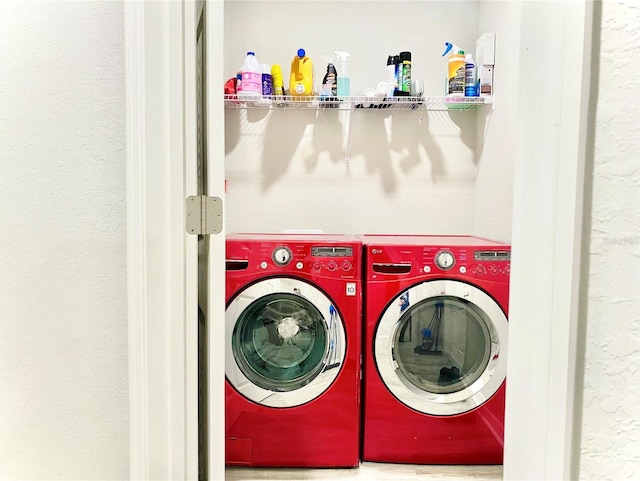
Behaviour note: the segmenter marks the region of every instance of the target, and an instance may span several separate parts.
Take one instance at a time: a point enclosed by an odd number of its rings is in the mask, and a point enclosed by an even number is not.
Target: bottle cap
[[[406,61],[411,61],[411,52],[410,52],[404,51],[406,52],[400,52],[400,60],[401,62]]]
[[[297,56],[303,58],[301,57],[305,57],[306,53],[304,49],[303,50],[302,48],[297,51]]]

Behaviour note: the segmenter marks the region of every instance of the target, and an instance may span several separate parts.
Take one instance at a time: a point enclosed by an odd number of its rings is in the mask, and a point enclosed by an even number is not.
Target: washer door
[[[344,361],[346,351],[345,332],[342,320],[329,298],[322,292],[311,284],[293,278],[269,278],[248,286],[237,295],[226,309],[226,375],[228,380],[237,391],[247,398],[262,405],[274,407],[288,407],[300,405],[310,401],[324,392],[336,378]]]
[[[453,415],[469,411],[481,405],[495,393],[505,380],[508,326],[507,318],[497,303],[483,291],[463,282],[448,280],[436,280],[418,284],[401,293],[387,308],[379,321],[374,339],[374,358],[380,374],[387,387],[398,400],[419,412],[435,415]]]

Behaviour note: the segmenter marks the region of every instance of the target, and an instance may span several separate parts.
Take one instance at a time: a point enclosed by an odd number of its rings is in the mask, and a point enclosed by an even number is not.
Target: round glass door
[[[227,360],[226,367],[227,379],[244,396],[258,403],[270,406],[288,407],[306,403],[326,390],[338,374],[345,355],[345,335],[342,321],[330,300],[314,286],[296,279],[274,278],[251,285],[234,298],[226,312]]]
[[[479,406],[494,394],[505,379],[508,323],[505,315],[495,301],[484,292],[470,285],[455,281],[430,281],[415,286],[401,293],[382,315],[374,340],[375,360],[383,380],[392,393],[403,403],[414,409],[427,414],[450,415],[465,412]]]

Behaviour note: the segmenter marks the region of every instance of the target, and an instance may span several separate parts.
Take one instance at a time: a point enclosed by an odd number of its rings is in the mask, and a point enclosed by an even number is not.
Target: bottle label
[[[464,92],[465,96],[470,97],[476,96],[476,86],[475,71],[475,67],[473,63],[465,65],[465,79]]]
[[[241,77],[241,81],[238,82],[237,89],[238,92],[253,92],[258,94],[262,94],[262,74],[253,72],[242,72]]]
[[[401,90],[404,92],[410,92],[411,82],[411,64],[405,61],[402,66],[402,83]]]
[[[465,69],[465,62],[456,63],[450,62],[449,66],[450,70],[449,75],[450,73],[448,84],[449,82],[448,93],[451,94],[457,94],[464,95]]]
[[[273,93],[272,75],[271,74],[263,73],[262,76],[262,92],[263,96],[271,96]]]

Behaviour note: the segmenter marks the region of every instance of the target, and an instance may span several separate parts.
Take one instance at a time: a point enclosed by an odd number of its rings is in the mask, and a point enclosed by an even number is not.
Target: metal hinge
[[[222,231],[222,209],[223,211],[222,199],[218,197],[198,196],[189,196],[186,200],[186,229],[189,234],[198,235],[206,235],[217,234]]]

